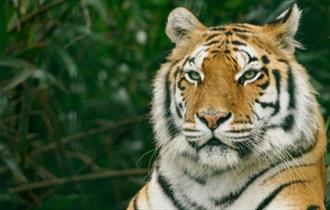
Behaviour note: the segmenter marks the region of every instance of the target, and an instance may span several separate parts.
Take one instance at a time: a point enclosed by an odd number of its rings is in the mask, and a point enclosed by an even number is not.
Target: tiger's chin
[[[209,145],[211,146],[206,146],[202,148],[202,149],[198,151],[198,161],[201,165],[212,168],[218,170],[225,170],[236,167],[240,162],[240,158],[236,151],[235,151],[228,147],[224,146],[215,146]]]
[[[169,163],[177,163],[181,167],[185,168],[189,165],[191,169],[198,169],[202,173],[205,169],[205,172],[209,171],[218,172],[236,168],[245,162],[246,157],[242,157],[236,149],[229,145],[224,143],[218,139],[212,138],[207,141],[203,144],[198,146],[197,144],[189,144],[189,143],[184,136],[178,136],[170,142],[162,147],[161,153],[162,159]],[[249,157],[253,156],[251,153]]]
[[[207,168],[215,170],[226,170],[231,168],[235,168],[242,160],[236,149],[228,144],[226,144],[218,138],[212,137],[207,141],[203,144],[198,146],[195,144],[190,143],[190,149],[194,151],[192,151],[194,158],[191,159],[195,164],[200,166],[203,168]],[[192,156],[186,156],[188,159]]]

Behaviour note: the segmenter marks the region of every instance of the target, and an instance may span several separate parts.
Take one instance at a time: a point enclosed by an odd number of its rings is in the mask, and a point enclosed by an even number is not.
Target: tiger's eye
[[[250,80],[254,78],[257,74],[258,72],[255,70],[249,70],[245,72],[242,77],[244,80]]]
[[[201,78],[199,73],[198,73],[194,71],[192,71],[188,72],[188,74],[189,78],[196,81],[200,81]]]

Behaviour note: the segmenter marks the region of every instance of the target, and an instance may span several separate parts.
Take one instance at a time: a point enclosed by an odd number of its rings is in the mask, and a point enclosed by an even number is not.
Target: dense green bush
[[[124,0],[0,0],[0,193],[0,209],[32,209],[39,210],[48,209],[123,209],[132,195],[140,188],[148,177],[148,172],[157,153],[154,147],[151,126],[148,121],[151,96],[151,83],[157,69],[173,46],[165,35],[164,29],[168,13],[177,6],[186,6],[208,26],[234,22],[247,22],[261,24],[273,19],[291,3],[290,1],[267,0],[261,1],[254,0],[206,1]],[[319,99],[323,113],[328,125],[330,112],[330,2],[322,0],[297,2],[304,11],[300,31],[297,37],[304,45],[306,49],[297,53],[298,60],[309,70],[312,82],[320,94]]]

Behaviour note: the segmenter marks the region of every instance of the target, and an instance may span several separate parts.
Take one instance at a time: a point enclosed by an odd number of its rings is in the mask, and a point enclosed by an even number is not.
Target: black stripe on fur
[[[314,166],[316,164],[310,163],[306,163],[308,164],[295,165],[287,167],[285,167],[280,170],[274,174],[270,176],[266,179],[263,182],[263,184],[277,176],[283,172],[289,169],[303,168],[306,167]]]
[[[287,91],[289,95],[289,107],[290,109],[294,109],[296,107],[295,94],[295,84],[292,71],[291,67],[289,66],[288,72],[287,85]]]
[[[310,205],[305,209],[308,210],[320,210],[320,206],[318,205]]]
[[[139,210],[137,203],[137,197],[138,195],[134,197],[133,200],[133,206],[134,210]]]
[[[275,116],[280,110],[280,101],[279,103],[280,97],[280,88],[281,76],[279,70],[275,69],[273,69],[272,72],[273,75],[275,80],[276,89],[277,93],[277,97],[276,101],[274,105],[274,113],[273,111],[272,116]]]
[[[171,93],[169,76],[170,74],[170,70],[167,74],[165,84],[166,95],[164,107],[165,109],[165,116],[164,116],[168,122],[167,127],[168,132],[170,136],[174,136],[178,134],[179,132],[179,131],[174,121],[173,117],[171,113]]]
[[[165,177],[159,173],[158,172],[158,176],[157,180],[160,186],[165,194],[170,200],[175,207],[179,210],[187,210],[176,198],[174,194],[174,192],[171,185]]]
[[[274,190],[260,203],[256,209],[257,210],[262,210],[266,208],[280,192],[285,188],[294,184],[299,184],[307,182],[304,180],[296,180],[286,183],[283,184],[279,186]]]
[[[245,184],[242,188],[235,192],[223,197],[219,199],[214,199],[214,203],[218,206],[219,205],[230,204],[232,203],[239,198],[248,187],[256,180],[267,172],[275,167],[281,163],[275,163],[277,164],[273,164],[266,168],[262,170],[258,173],[251,177]]]

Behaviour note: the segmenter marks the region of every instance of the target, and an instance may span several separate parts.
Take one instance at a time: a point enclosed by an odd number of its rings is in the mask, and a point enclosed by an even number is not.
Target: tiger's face
[[[202,165],[220,169],[238,166],[240,162],[262,159],[268,161],[270,157],[276,156],[282,158],[289,150],[301,149],[311,142],[297,142],[296,138],[300,135],[307,135],[299,125],[308,117],[304,114],[310,107],[308,100],[308,83],[303,71],[294,59],[293,50],[297,43],[291,40],[282,37],[283,24],[290,24],[286,21],[294,21],[294,15],[299,15],[299,11],[287,11],[279,25],[256,26],[247,24],[235,24],[224,26],[207,28],[201,25],[187,10],[179,9],[169,17],[167,32],[169,36],[177,45],[169,58],[169,64],[156,80],[155,94],[160,93],[154,97],[154,110],[153,115],[160,146],[164,152],[176,157],[182,156]],[[189,22],[194,26],[177,30],[185,17],[189,17]],[[297,103],[301,105],[302,111],[298,111]],[[159,130],[167,128],[166,134]],[[161,117],[158,112],[165,112]],[[166,92],[161,95],[160,91]],[[164,87],[163,91],[159,86]]]

